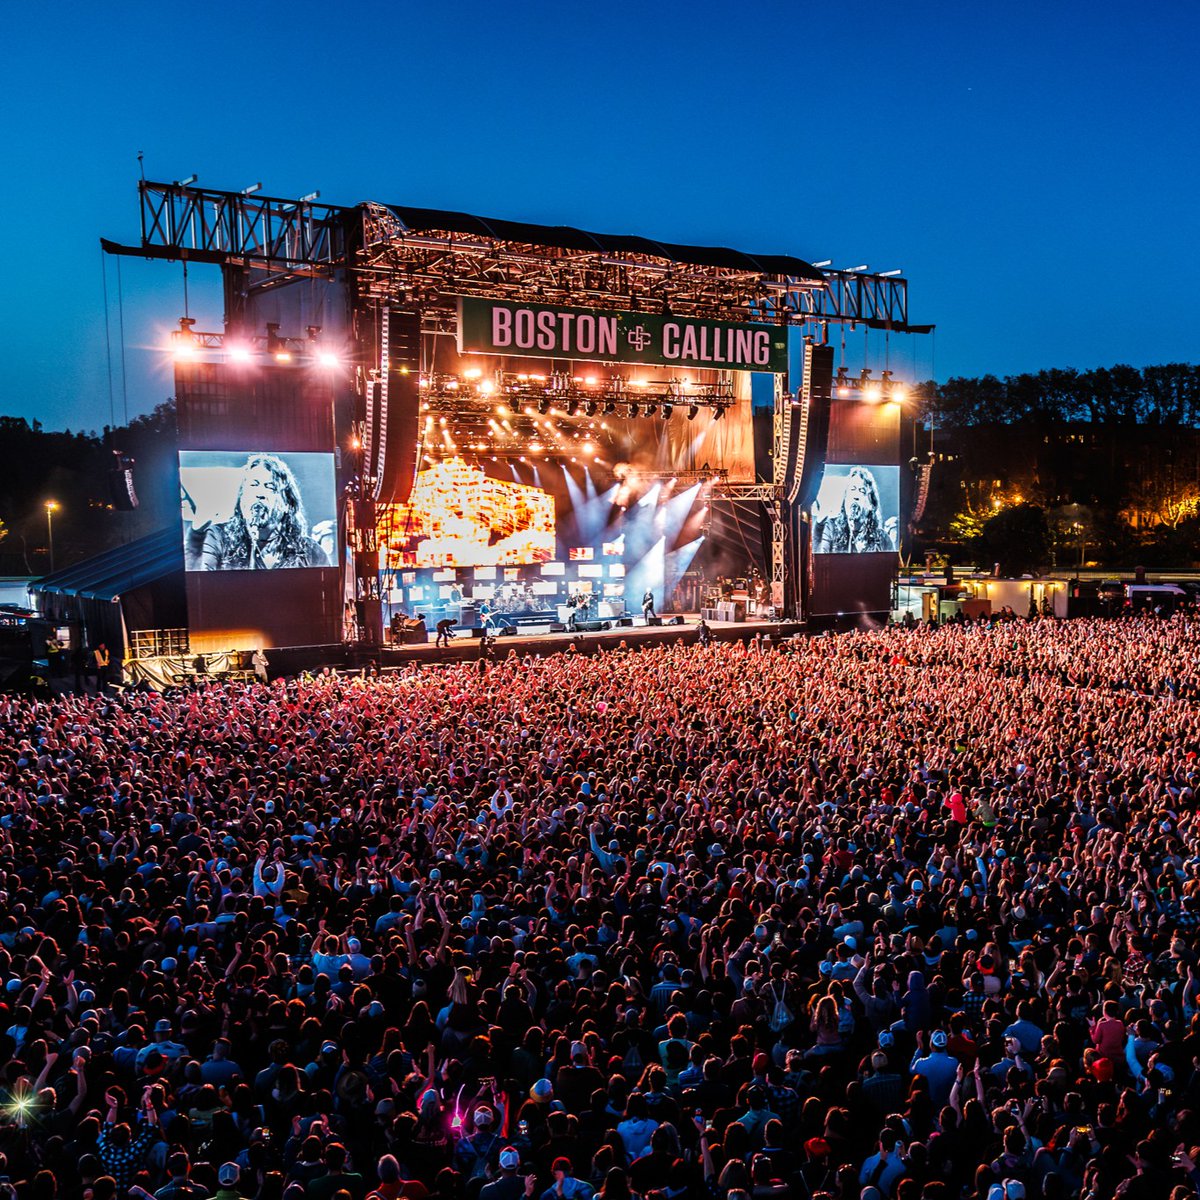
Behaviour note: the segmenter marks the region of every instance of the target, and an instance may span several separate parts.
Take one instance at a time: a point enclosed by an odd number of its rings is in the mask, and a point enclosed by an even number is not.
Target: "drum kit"
[[[491,610],[495,613],[507,615],[535,611],[538,606],[532,590],[528,584],[506,583],[499,586],[490,601]]]

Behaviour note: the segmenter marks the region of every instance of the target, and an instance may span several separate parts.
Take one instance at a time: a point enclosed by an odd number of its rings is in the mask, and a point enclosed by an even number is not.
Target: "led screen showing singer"
[[[336,556],[336,517],[333,455],[328,454],[203,451],[180,452],[180,477],[186,570],[193,571],[232,571],[330,567]]]
[[[895,552],[898,546],[899,496],[899,468],[893,465],[829,465],[825,467],[817,497],[812,509],[813,549],[816,554]]]

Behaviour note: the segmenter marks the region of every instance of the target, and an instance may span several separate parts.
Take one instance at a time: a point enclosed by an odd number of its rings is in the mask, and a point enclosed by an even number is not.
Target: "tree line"
[[[940,426],[958,428],[1026,423],[1041,426],[1076,422],[1097,425],[1200,428],[1200,364],[1167,364],[1140,368],[1123,365],[1088,370],[1054,369],[999,378],[991,374],[976,378],[955,377],[939,385],[926,385],[920,390],[924,416]]]
[[[919,554],[933,548],[960,562],[973,560],[990,569],[996,561],[1007,571],[1075,568],[1080,566],[1185,568],[1200,564],[1200,365],[1168,364],[1138,369],[1123,365],[1084,371],[1055,369],[1006,377],[956,378],[919,387],[912,464],[919,471],[932,459],[928,505],[913,529],[912,549]]]
[[[126,425],[97,432],[44,430],[40,421],[0,415],[0,459],[5,465],[0,475],[0,573],[12,575],[41,575],[49,571],[51,527],[46,515],[46,502],[56,503],[51,524],[56,569],[162,529],[179,514],[176,466],[177,439],[174,402],[166,401],[150,413],[133,419]],[[135,459],[134,477],[139,506],[132,512],[118,510],[112,472],[117,463],[115,450]]]

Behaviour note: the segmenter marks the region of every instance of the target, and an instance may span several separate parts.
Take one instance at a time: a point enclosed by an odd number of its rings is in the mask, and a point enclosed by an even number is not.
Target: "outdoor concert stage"
[[[907,282],[896,272],[840,271],[787,254],[756,254],[398,205],[333,206],[248,192],[194,188],[195,183],[139,181],[141,244],[103,243],[108,253],[219,266],[228,303],[224,327],[205,331],[185,312],[170,339],[177,416],[179,521],[121,555],[41,587],[39,606],[83,648],[102,641],[136,660],[169,658],[170,682],[197,662],[239,675],[261,650],[274,677],[308,669],[480,657],[480,640],[465,628],[447,650],[433,644],[436,622],[517,624],[517,634],[498,637],[494,652],[553,653],[572,641],[561,629],[574,609],[613,622],[607,631],[584,627],[582,650],[696,639],[696,616],[681,626],[620,625],[614,613],[657,609],[702,610],[734,579],[752,602],[796,622],[711,622],[714,638],[787,635],[809,622],[882,620],[890,609],[904,512],[920,512],[930,475],[900,470],[901,446],[914,445],[906,385],[883,364],[836,362],[836,325],[893,335],[931,331],[908,323]],[[392,645],[392,620],[424,619],[430,643]],[[131,472],[117,480],[132,497]]]
[[[663,625],[616,626],[601,631],[517,633],[493,639],[493,660],[503,659],[511,650],[520,655],[532,654],[540,657],[563,652],[574,642],[578,653],[614,652],[624,643],[630,650],[681,642],[697,643],[699,614],[683,614],[683,624],[667,624],[671,617],[663,617]],[[472,631],[460,629],[448,647],[435,646],[431,631],[429,643],[379,647],[370,652],[365,648],[354,652],[351,661],[355,666],[374,661],[383,669],[413,662],[432,663],[477,660],[481,657],[481,639],[470,635]],[[777,642],[804,630],[801,622],[749,618],[736,622],[711,620],[707,622],[714,641],[748,641],[757,637]]]

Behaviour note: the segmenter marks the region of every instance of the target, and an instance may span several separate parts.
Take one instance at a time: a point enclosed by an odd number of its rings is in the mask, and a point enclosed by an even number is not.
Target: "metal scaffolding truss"
[[[345,263],[347,248],[347,209],[303,200],[294,200],[170,184],[142,181],[140,185],[142,249],[168,257],[225,264],[243,262],[296,274],[322,273]]]
[[[391,210],[378,204],[364,205],[364,240],[360,268],[367,292],[385,299],[402,295],[406,303],[423,308],[428,328],[452,330],[457,295],[592,307],[661,311],[665,305],[678,314],[731,320],[766,317],[761,309],[767,298],[760,273],[673,261],[647,254],[580,250],[459,235],[446,231],[409,231]]]
[[[573,249],[427,229],[409,230],[391,209],[375,203],[346,207],[182,184],[140,181],[141,243],[136,247],[103,241],[108,252],[254,268],[281,276],[324,275],[342,267],[354,270],[363,294],[383,302],[423,308],[429,329],[451,329],[455,297],[465,295],[660,312],[664,306],[680,314],[732,320],[753,319],[792,325],[847,323],[902,332],[927,332],[933,327],[908,324],[907,281],[899,276],[822,269],[820,279],[771,274],[761,270],[678,261],[650,252]]]
[[[910,325],[908,320],[907,281],[901,277],[848,271],[824,270],[824,287],[815,288],[793,288],[785,282],[768,284],[762,311],[763,319],[774,321],[786,320],[790,323],[844,323],[907,333],[930,333],[933,325]]]
[[[822,282],[735,268],[676,262],[656,255],[575,250],[428,230],[412,231],[385,205],[368,204],[364,206],[362,266],[369,294],[422,307],[430,330],[451,332],[455,313],[444,301],[449,294],[529,301],[532,292],[539,302],[590,306],[660,310],[664,304],[677,314],[731,320],[755,319],[777,324],[832,323],[845,322],[901,332],[927,332],[933,327],[908,325],[907,282],[903,277],[850,271],[822,270]]]
[[[740,482],[718,482],[713,486],[713,499],[718,500],[749,502],[760,502],[770,504],[777,502],[781,494],[781,487],[774,484]]]

